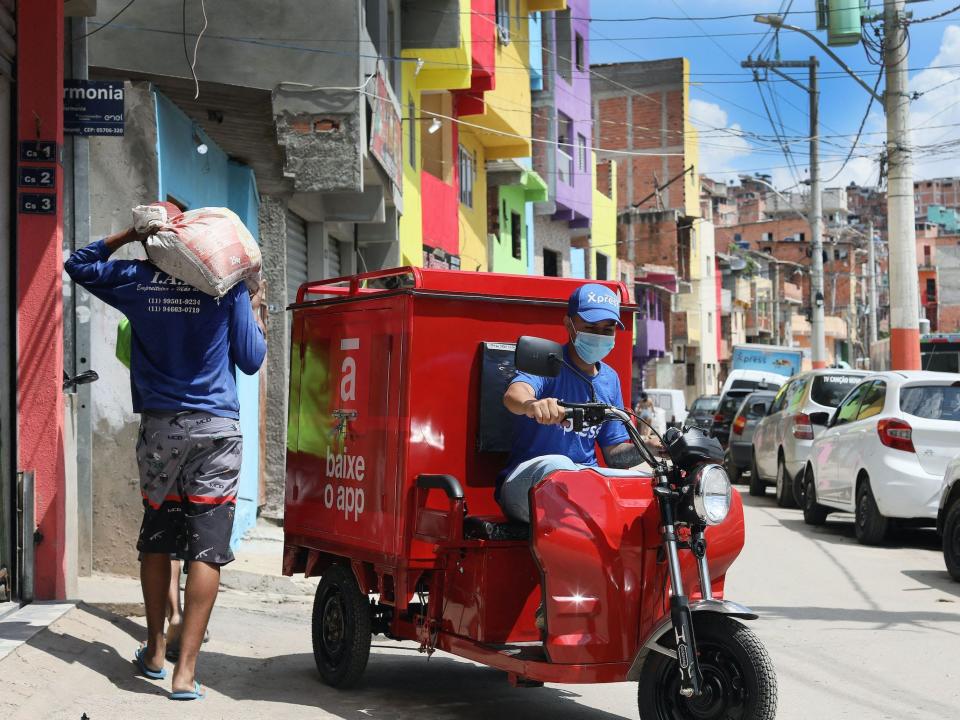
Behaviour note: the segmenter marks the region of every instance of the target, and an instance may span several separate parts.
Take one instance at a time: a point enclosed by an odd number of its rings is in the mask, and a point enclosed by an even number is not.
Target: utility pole
[[[873,220],[871,218],[868,228],[868,259],[869,269],[867,274],[869,284],[868,291],[869,315],[868,313],[869,331],[869,346],[872,352],[878,339],[877,333],[878,325],[878,299],[877,286],[875,245]]]
[[[808,60],[800,61],[768,60],[748,60],[741,62],[741,67],[753,69],[768,69],[808,92],[810,111],[809,149],[810,161],[810,204],[807,218],[811,231],[811,280],[810,287],[812,368],[817,369],[826,367],[826,354],[824,328],[823,257],[822,235],[823,229],[821,187],[819,160],[819,139],[818,118],[819,96],[817,81],[818,58],[811,56]],[[808,85],[804,85],[788,74],[781,72],[780,68],[808,68],[809,74]]]
[[[886,90],[884,100],[887,128],[888,191],[887,197],[890,300],[891,368],[895,370],[920,370],[919,318],[920,314],[916,250],[913,176],[908,133],[910,100],[907,93],[908,53],[907,32],[905,21],[904,0],[884,0],[884,61],[886,76]]]

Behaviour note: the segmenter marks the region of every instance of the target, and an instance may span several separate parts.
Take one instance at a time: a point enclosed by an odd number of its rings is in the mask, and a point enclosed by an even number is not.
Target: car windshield
[[[736,413],[743,402],[745,396],[741,395],[735,396],[728,396],[724,398],[718,409],[718,414],[731,419]]]
[[[823,406],[836,408],[851,389],[862,381],[863,377],[852,375],[821,375],[814,378],[811,393],[811,400]]]
[[[704,397],[696,400],[691,408],[692,412],[712,412],[717,409],[719,402],[719,398],[715,397]]]
[[[916,417],[935,420],[960,421],[960,387],[955,386],[937,385],[935,386],[909,386],[901,389],[900,398],[900,405],[903,412]]]

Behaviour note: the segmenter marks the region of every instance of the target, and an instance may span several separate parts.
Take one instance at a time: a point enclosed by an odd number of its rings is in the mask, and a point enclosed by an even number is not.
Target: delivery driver
[[[107,259],[121,246],[146,239],[131,228],[74,252],[64,267],[74,281],[128,317],[132,328],[131,387],[134,412],[142,414],[136,451],[145,510],[137,548],[141,554],[141,578],[147,621],[148,643],[136,652],[134,660],[143,675],[163,680],[165,651],[164,627],[172,554],[189,561],[179,658],[173,671],[171,699],[192,700],[204,697],[195,675],[196,659],[219,588],[220,567],[233,560],[230,544],[235,511],[242,447],[235,367],[250,375],[258,371],[266,353],[265,335],[259,316],[260,293],[252,301],[242,282],[221,298],[214,298],[163,273],[148,261]],[[168,212],[179,213],[171,204]]]
[[[624,327],[620,320],[619,301],[615,291],[598,284],[585,284],[569,297],[568,312],[563,321],[569,340],[564,350],[565,359],[576,368],[580,376],[565,365],[557,377],[545,378],[520,372],[512,380],[504,396],[504,405],[516,416],[513,446],[507,467],[498,481],[497,499],[505,514],[513,520],[529,522],[528,491],[549,474],[558,470],[574,470],[581,466],[597,466],[595,445],[599,445],[607,465],[613,468],[627,468],[640,464],[642,459],[619,421],[607,421],[600,426],[586,427],[579,433],[573,431],[572,421],[564,421],[564,409],[558,405],[558,399],[568,402],[591,402],[591,391],[584,377],[592,383],[597,401],[623,408],[623,401],[619,377],[613,369],[602,361],[614,347],[616,329]]]

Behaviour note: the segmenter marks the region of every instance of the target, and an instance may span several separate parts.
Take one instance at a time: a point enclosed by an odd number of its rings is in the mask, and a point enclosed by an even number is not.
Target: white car
[[[804,372],[792,377],[780,389],[767,414],[757,426],[752,438],[753,452],[751,468],[750,495],[764,496],[767,484],[775,485],[777,502],[780,507],[795,507],[797,503],[794,481],[799,477],[806,464],[814,438],[822,432],[822,427],[814,426],[810,421],[810,414],[818,412],[832,412],[850,391],[867,376],[867,372],[829,369]]]
[[[955,581],[960,582],[960,454],[949,463],[945,472],[941,492],[941,496],[937,521],[937,529],[943,540],[942,544],[945,564],[949,573]]]
[[[667,425],[673,427],[682,427],[686,421],[688,413],[684,393],[681,389],[646,389],[647,396],[656,407],[663,410]]]
[[[880,373],[870,376],[847,395],[829,420],[826,413],[815,413],[809,417],[814,424],[826,424],[826,428],[813,443],[804,472],[801,501],[805,522],[814,525],[824,524],[828,513],[836,510],[854,513],[856,537],[863,544],[875,544],[883,541],[891,519],[918,519],[931,524],[937,519],[945,470],[960,445],[960,374],[916,371]]]

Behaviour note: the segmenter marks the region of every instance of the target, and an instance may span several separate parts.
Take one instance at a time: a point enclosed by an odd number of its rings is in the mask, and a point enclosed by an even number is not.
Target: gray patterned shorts
[[[225,565],[234,559],[230,544],[235,512],[242,452],[242,439],[239,421],[200,412],[165,413],[143,412],[136,452],[144,507],[144,517],[137,545],[139,552],[170,554],[185,560]]]

